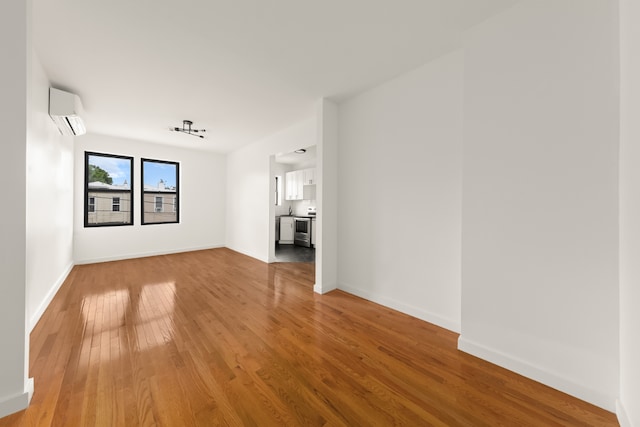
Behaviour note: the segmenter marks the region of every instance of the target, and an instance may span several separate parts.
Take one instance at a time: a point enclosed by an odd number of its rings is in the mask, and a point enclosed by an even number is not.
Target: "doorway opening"
[[[293,152],[278,154],[272,157],[271,167],[274,215],[274,225],[275,229],[271,241],[273,248],[271,259],[275,262],[315,262],[316,212],[316,145],[303,147]]]

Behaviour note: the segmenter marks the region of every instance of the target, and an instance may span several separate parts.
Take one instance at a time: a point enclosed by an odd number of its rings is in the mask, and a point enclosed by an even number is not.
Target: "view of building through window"
[[[179,163],[166,161],[146,159],[142,159],[142,197],[143,201],[142,206],[142,224],[175,223],[179,222]]]
[[[129,225],[133,224],[132,197],[132,174],[133,158],[108,154],[85,152],[85,206],[84,210],[85,222],[85,227],[100,226]]]

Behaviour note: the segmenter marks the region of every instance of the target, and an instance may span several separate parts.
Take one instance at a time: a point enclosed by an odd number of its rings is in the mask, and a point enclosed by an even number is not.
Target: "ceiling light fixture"
[[[298,154],[302,154],[306,153],[306,149],[302,148],[302,149],[295,150],[294,153]]]
[[[204,129],[194,129],[192,128],[193,122],[189,120],[183,120],[183,124],[182,128],[176,127],[170,128],[171,131],[180,132],[190,135],[192,135],[200,138],[204,138],[204,136],[203,135],[199,135],[199,133],[203,133],[207,131]]]

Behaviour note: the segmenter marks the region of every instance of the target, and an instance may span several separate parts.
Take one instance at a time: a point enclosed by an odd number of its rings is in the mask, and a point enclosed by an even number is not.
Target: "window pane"
[[[282,176],[276,176],[275,179],[275,188],[276,186],[275,193],[275,205],[277,206],[281,206],[282,204]]]
[[[102,226],[133,225],[132,198],[132,177],[133,161],[131,157],[85,152],[85,227]]]
[[[179,204],[179,163],[167,161],[146,159],[142,159],[141,163],[142,177],[142,193],[143,197],[142,214],[142,224],[176,223],[179,222],[179,212],[178,208]]]

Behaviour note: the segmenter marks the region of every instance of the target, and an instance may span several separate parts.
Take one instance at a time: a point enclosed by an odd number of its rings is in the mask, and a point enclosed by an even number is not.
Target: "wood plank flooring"
[[[35,379],[35,391],[30,408],[0,420],[0,426],[286,426],[428,426],[617,426],[615,415],[456,350],[457,334],[339,291],[320,296],[312,292],[314,264],[265,264],[227,249],[210,250],[75,267],[31,335],[31,374]]]

